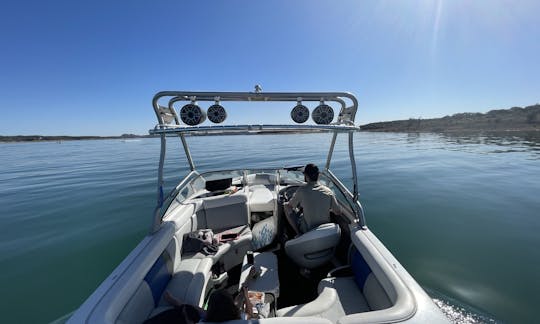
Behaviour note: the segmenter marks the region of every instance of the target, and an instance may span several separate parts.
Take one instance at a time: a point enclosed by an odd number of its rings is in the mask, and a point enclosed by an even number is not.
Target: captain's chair
[[[336,248],[340,240],[341,231],[338,225],[333,223],[325,223],[303,234],[299,237],[288,241],[285,244],[285,250],[290,259],[294,261],[299,266],[303,268],[312,269],[322,265],[332,259]]]

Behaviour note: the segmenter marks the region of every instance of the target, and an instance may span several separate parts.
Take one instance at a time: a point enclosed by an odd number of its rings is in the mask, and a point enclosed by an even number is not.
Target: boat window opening
[[[303,173],[299,170],[280,170],[280,185],[301,184],[305,182]]]
[[[246,176],[247,184],[250,185],[264,184],[265,185],[275,185],[277,181],[277,173],[275,170],[261,169],[254,170],[246,170]]]
[[[180,202],[185,201],[183,200],[187,199],[191,192],[190,188],[188,187],[186,187],[180,192],[177,198],[179,201]]]
[[[243,172],[238,170],[232,170],[228,171],[210,171],[202,173],[200,177],[204,182],[223,179],[230,178],[232,178],[233,183],[243,176]]]
[[[171,196],[166,199],[169,200],[174,197],[174,201],[178,203],[183,203],[187,199],[192,197],[203,190],[206,182],[199,176],[187,183],[183,186],[179,188],[175,192],[171,192]],[[161,213],[165,213],[168,208],[169,204],[165,203]]]
[[[319,178],[319,182],[324,185],[328,187],[331,191],[332,190],[336,198],[343,208],[345,208],[349,213],[353,213],[353,209],[349,201],[343,192],[327,177],[323,174],[321,174]]]

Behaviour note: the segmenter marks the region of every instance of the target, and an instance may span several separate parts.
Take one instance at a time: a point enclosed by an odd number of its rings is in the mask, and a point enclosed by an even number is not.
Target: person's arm
[[[284,209],[285,215],[289,223],[295,232],[295,235],[299,235],[300,233],[297,222],[297,217],[295,217],[293,209],[299,206],[301,198],[301,194],[298,189],[293,196],[288,202],[283,205]]]
[[[300,188],[298,188],[291,198],[286,204],[287,205],[292,209],[297,208],[300,204],[302,193],[300,190]]]

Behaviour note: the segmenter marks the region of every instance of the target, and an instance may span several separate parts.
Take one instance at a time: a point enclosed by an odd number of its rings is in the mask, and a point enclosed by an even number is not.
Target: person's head
[[[223,290],[215,290],[211,295],[208,301],[207,315],[205,321],[208,322],[222,322],[232,320],[240,319],[240,312],[238,308],[235,304],[232,296],[227,291]]]
[[[305,166],[303,172],[305,176],[306,181],[312,182],[313,181],[317,181],[319,177],[319,170],[317,166],[311,163]]]

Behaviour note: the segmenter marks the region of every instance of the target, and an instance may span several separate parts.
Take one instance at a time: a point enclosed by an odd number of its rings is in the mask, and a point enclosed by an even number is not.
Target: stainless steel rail
[[[253,134],[276,133],[314,133],[329,132],[334,133],[330,146],[325,167],[332,179],[336,181],[341,191],[345,190],[356,203],[356,215],[361,225],[366,225],[362,208],[358,201],[358,192],[356,166],[354,157],[353,138],[354,132],[360,130],[354,123],[358,106],[358,102],[355,96],[347,92],[261,92],[256,88],[257,92],[204,92],[182,91],[163,91],[158,93],[153,97],[152,104],[159,123],[149,133],[161,136],[161,149],[158,174],[158,180],[157,205],[153,216],[151,232],[155,232],[159,229],[164,211],[162,207],[165,200],[171,197],[164,197],[163,190],[163,169],[165,160],[166,142],[166,136],[173,135],[180,137],[190,168],[191,172],[182,183],[196,171],[195,165],[193,161],[185,135]],[[226,102],[230,101],[243,102],[274,102],[278,101],[285,102],[335,102],[341,106],[336,122],[328,125],[301,125],[297,124],[283,125],[227,125],[205,126],[186,126],[181,124],[174,107],[174,102],[185,101]],[[330,170],[330,166],[338,133],[344,133],[348,134],[349,155],[351,164],[353,187],[352,195]],[[167,105],[159,106],[159,100],[168,98]],[[173,190],[169,195],[175,194]]]
[[[205,126],[190,126],[186,127],[181,125],[158,125],[153,129],[148,132],[151,134],[162,134],[181,133],[186,134],[193,133],[199,135],[214,135],[236,133],[240,132],[251,133],[274,133],[299,132],[303,133],[326,132],[342,132],[359,131],[361,127],[345,125],[263,125],[249,125],[227,125]]]
[[[171,97],[167,106],[171,109],[174,102],[181,101],[216,101],[216,99],[223,102],[230,101],[255,101],[264,102],[273,101],[294,102],[301,101],[312,102],[323,101],[340,103],[341,109],[338,118],[338,123],[343,124],[354,124],[355,117],[358,105],[356,97],[350,93],[344,92],[292,92],[288,93],[280,92],[199,92],[174,91],[162,91],[155,95],[152,102],[158,121],[159,126],[166,124],[159,112],[159,99],[166,97]],[[351,106],[347,107],[345,99],[351,102]]]

